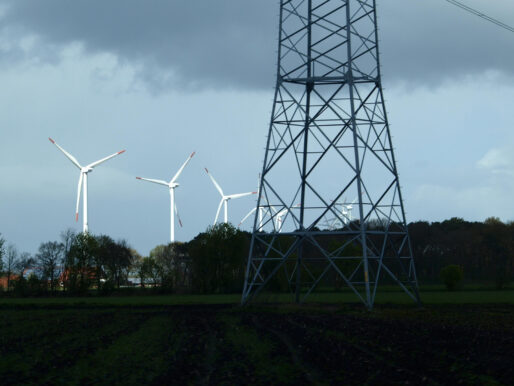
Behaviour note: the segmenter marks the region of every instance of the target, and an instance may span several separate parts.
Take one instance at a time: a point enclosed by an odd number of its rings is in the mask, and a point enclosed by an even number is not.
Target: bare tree
[[[53,294],[61,271],[64,249],[64,243],[55,242],[47,242],[40,245],[36,258],[40,266],[42,278],[50,283],[50,289]]]
[[[15,267],[15,271],[20,273],[19,274],[19,278],[23,278],[26,271],[33,266],[35,262],[30,253],[26,252],[24,252],[19,255],[19,257],[16,262]]]
[[[4,247],[5,243],[5,239],[2,238],[0,233],[0,272],[4,271],[3,270],[3,261],[5,253],[5,249]]]
[[[11,279],[15,270],[17,269],[18,257],[18,252],[16,248],[13,244],[9,244],[5,255],[5,269],[7,277],[7,291],[9,291],[11,286]]]
[[[62,241],[63,249],[63,254],[61,272],[63,276],[63,290],[66,291],[67,280],[66,279],[69,273],[69,269],[68,265],[70,250],[77,235],[75,231],[71,228],[65,229],[67,230],[62,231],[60,236]]]

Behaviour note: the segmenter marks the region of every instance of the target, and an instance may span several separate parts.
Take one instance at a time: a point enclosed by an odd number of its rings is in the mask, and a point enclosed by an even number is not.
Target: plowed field
[[[197,305],[187,306],[132,306],[114,307],[84,305],[39,307],[35,306],[0,307],[0,381],[2,385],[27,383],[50,384],[332,384],[506,384],[514,384],[514,305],[496,305],[428,306],[421,310],[408,306],[381,306],[372,312],[366,312],[361,305],[311,305],[302,307],[290,306],[256,306],[242,309],[236,306]]]

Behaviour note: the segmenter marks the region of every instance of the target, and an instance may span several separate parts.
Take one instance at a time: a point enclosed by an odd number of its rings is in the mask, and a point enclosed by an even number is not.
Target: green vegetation
[[[514,225],[491,218],[482,223],[471,223],[456,219],[431,224],[422,222],[409,225],[419,279],[425,283],[438,283],[420,286],[421,309],[397,286],[384,282],[378,289],[374,311],[366,311],[355,295],[333,274],[301,305],[294,304],[286,280],[277,276],[251,305],[239,308],[249,240],[249,235],[226,223],[211,227],[187,243],[174,243],[155,247],[148,256],[141,256],[123,240],[115,241],[106,235],[96,236],[63,232],[61,240],[42,243],[35,257],[20,252],[0,236],[0,267],[4,289],[0,301],[0,374],[3,384],[241,384],[380,384],[384,381],[395,384],[508,384],[514,377],[510,355],[514,338]],[[340,240],[327,240],[333,249],[340,248]],[[346,253],[359,255],[359,245],[354,245]]]
[[[91,298],[82,298],[83,304],[74,304],[68,298],[68,304],[21,305],[23,299],[6,299],[0,305],[0,374],[3,384],[236,384],[243,382],[250,384],[364,384],[389,382],[394,383],[427,384],[508,384],[512,379],[511,359],[510,355],[514,333],[514,305],[431,305],[419,310],[411,306],[383,305],[368,313],[361,305],[324,304],[236,307],[229,305],[196,305],[130,304],[124,301],[116,305],[86,303]],[[15,308],[9,304],[11,300],[20,302]],[[97,302],[112,298],[94,298]],[[142,300],[132,296],[131,301]]]
[[[0,274],[0,284],[6,291],[5,296],[79,296],[123,294],[139,295],[158,294],[222,294],[241,293],[243,284],[250,239],[250,234],[239,230],[229,224],[219,224],[209,228],[187,243],[174,243],[156,246],[147,256],[141,256],[123,240],[115,241],[106,235],[92,236],[65,231],[61,236],[61,240],[42,243],[37,254],[33,256],[18,252],[13,245],[4,245],[5,241],[0,236],[0,253],[3,257],[3,270]],[[458,218],[453,218],[446,221],[433,223],[419,222],[408,224],[414,252],[418,279],[424,283],[445,283],[450,290],[458,288],[461,275],[457,265],[466,273],[466,285],[480,283],[493,283],[498,290],[508,289],[514,277],[514,223],[502,223],[498,218],[490,218],[482,223],[471,223]],[[333,271],[327,273],[315,292],[347,292],[345,282]],[[291,289],[282,269],[268,284],[266,289],[281,298]],[[328,233],[324,240],[330,250],[335,251],[341,248],[343,240]],[[347,245],[342,253],[351,256],[360,255],[362,251],[358,243]],[[349,260],[338,263],[343,273],[354,272],[357,266]],[[304,252],[315,258],[320,251],[311,245]],[[278,235],[277,243],[287,246],[293,240]],[[310,268],[316,276],[326,267],[321,263]],[[393,283],[387,275],[381,275],[381,287]],[[285,266],[291,273],[294,269],[294,263]],[[351,301],[351,295],[342,295],[346,300]],[[264,295],[270,299],[275,295]]]
[[[453,218],[445,221],[431,223],[420,221],[409,224],[408,228],[413,248],[418,278],[425,282],[440,282],[440,273],[442,268],[449,265],[457,265],[462,267],[468,281],[475,282],[487,281],[496,285],[497,289],[501,289],[507,286],[514,278],[514,222],[503,223],[497,218],[491,217],[482,222],[469,222],[459,218]]]
[[[228,224],[218,224],[208,228],[206,232],[201,233],[188,243],[174,243],[156,246],[147,257],[142,257],[123,240],[115,241],[107,235],[76,234],[70,230],[62,233],[60,242],[54,241],[42,243],[36,255],[20,254],[13,245],[9,245],[4,254],[3,239],[0,238],[0,256],[5,267],[0,273],[0,279],[5,278],[5,289],[8,296],[37,296],[46,295],[89,296],[93,290],[98,295],[108,295],[121,288],[140,286],[143,289],[152,289],[152,293],[226,293],[241,292],[249,242],[249,235]]]
[[[443,282],[448,290],[452,291],[456,290],[462,281],[464,276],[462,267],[454,264],[451,264],[441,269],[440,277]]]
[[[107,306],[116,307],[133,306],[137,307],[142,306],[200,305],[204,304],[223,305],[239,305],[242,296],[236,292],[235,294],[185,294],[130,296],[117,295],[100,297],[96,296],[80,297],[20,297],[8,297],[0,298],[0,306],[35,306],[39,307],[54,306]],[[449,292],[442,285],[421,286],[420,294],[423,305],[457,304],[514,304],[514,287],[508,287],[501,291],[490,287],[479,286],[465,287],[461,290]],[[319,291],[312,294],[307,300],[307,304],[360,304],[356,296],[348,291],[334,292]],[[396,287],[383,287],[377,292],[376,304],[396,304],[413,305],[412,299]],[[266,292],[256,299],[258,304],[268,303],[289,304],[293,301],[292,295],[284,293],[278,293]]]

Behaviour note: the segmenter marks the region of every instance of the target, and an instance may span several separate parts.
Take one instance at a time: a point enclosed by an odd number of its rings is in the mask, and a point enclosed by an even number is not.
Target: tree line
[[[122,287],[132,287],[136,286],[157,292],[176,293],[233,293],[242,291],[251,234],[240,230],[229,224],[219,224],[208,228],[186,244],[178,242],[157,246],[145,257],[140,255],[124,240],[114,241],[111,237],[104,235],[95,236],[67,230],[61,234],[60,240],[42,243],[34,257],[27,253],[19,253],[12,244],[7,245],[0,234],[0,269],[4,291],[25,295],[53,293],[80,295],[95,291],[106,294]],[[499,290],[514,280],[514,223],[504,223],[496,218],[490,218],[483,222],[468,222],[457,217],[441,222],[413,222],[408,226],[420,284],[445,281],[441,276],[447,266],[457,266],[466,281],[494,283]],[[271,282],[273,289],[287,289],[287,283]],[[335,279],[327,285],[339,288],[341,284]]]
[[[248,232],[243,232],[228,224],[220,224],[209,228],[187,243],[177,242],[158,246],[151,250],[148,257],[143,257],[123,240],[116,241],[106,235],[92,235],[85,233],[78,233],[68,230],[62,233],[59,241],[44,242],[40,245],[36,254],[20,253],[13,244],[6,245],[4,239],[0,236],[0,284],[5,292],[23,296],[50,294],[86,295],[93,290],[100,294],[107,294],[117,289],[137,286],[167,293],[178,292],[212,293],[237,292],[242,286],[249,236]]]
[[[14,245],[10,244],[6,246],[4,239],[0,237],[0,269],[3,273],[0,284],[6,292],[13,292],[20,295],[33,295],[37,294],[62,292],[74,294],[84,294],[92,287],[101,290],[108,288],[122,285],[134,261],[135,251],[131,250],[125,240],[115,241],[107,235],[95,236],[68,230],[61,233],[60,240],[41,243],[36,254],[20,253]]]
[[[441,269],[449,265],[458,265],[462,270],[464,280],[474,282],[485,282],[494,283],[499,290],[514,280],[514,222],[503,223],[499,218],[491,217],[482,222],[469,222],[459,218],[454,218],[441,222],[430,223],[421,221],[409,224],[409,233],[411,238],[418,276],[420,282],[437,282],[440,278]]]

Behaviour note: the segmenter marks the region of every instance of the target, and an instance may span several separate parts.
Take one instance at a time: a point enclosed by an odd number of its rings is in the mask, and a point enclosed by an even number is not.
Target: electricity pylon
[[[265,207],[266,216],[263,220],[255,218],[242,298],[243,305],[263,290],[288,287],[296,302],[301,302],[319,285],[345,284],[369,309],[373,307],[379,283],[391,282],[397,284],[415,301],[419,303],[417,280],[389,128],[383,98],[378,51],[376,4],[375,0],[281,0],[277,79],[274,101],[260,186],[257,208]],[[355,197],[353,221],[345,221],[337,204],[344,197]],[[327,217],[339,219],[342,228],[334,230],[323,229]],[[278,230],[275,219],[278,213],[285,213]]]

